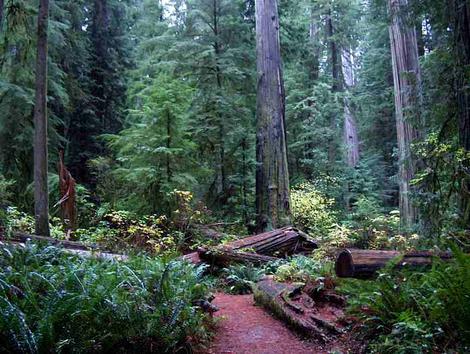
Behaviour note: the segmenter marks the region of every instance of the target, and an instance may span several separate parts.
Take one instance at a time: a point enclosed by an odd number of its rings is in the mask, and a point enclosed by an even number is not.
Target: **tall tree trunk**
[[[327,35],[329,44],[331,65],[332,73],[332,92],[335,93],[339,92],[341,89],[340,73],[340,69],[338,57],[338,49],[337,44],[334,38],[334,30],[331,10],[330,10],[326,19]],[[332,111],[330,119],[330,127],[332,136],[330,140],[328,153],[328,157],[330,168],[332,170],[336,160],[337,147],[336,144],[336,129],[337,125],[336,120],[336,114]]]
[[[223,196],[224,201],[227,182],[226,184],[225,155],[225,133],[223,115],[217,107],[218,125],[218,142],[219,148],[218,155],[218,182],[217,191],[219,196]],[[218,0],[213,0],[213,33],[215,39],[213,45],[215,57],[215,72],[218,92],[222,92],[222,73],[219,65],[220,47],[218,36],[219,36],[219,24],[218,20],[219,16],[219,4]]]
[[[411,24],[410,19],[406,18],[407,14],[408,0],[387,0],[392,21],[389,27],[394,83],[396,120],[398,145],[399,181],[399,203],[401,226],[406,229],[412,226],[418,219],[418,211],[411,201],[410,196],[411,192],[410,181],[415,177],[416,159],[411,152],[411,144],[419,138],[419,116],[420,94],[420,74],[416,33],[415,28]]]
[[[470,76],[469,72],[470,66],[470,5],[467,0],[454,0],[454,40],[456,64],[455,77],[455,89],[457,96],[459,131],[459,143],[466,153],[470,153],[470,87],[469,89]],[[467,158],[463,163],[462,170],[463,178],[461,183],[460,200],[461,221],[462,225],[465,229],[470,229],[470,162]]]
[[[92,93],[95,98],[95,112],[101,124],[100,132],[109,132],[108,127],[112,124],[108,119],[108,105],[109,101],[107,95],[107,82],[106,78],[108,67],[107,61],[109,58],[109,44],[108,40],[110,21],[108,10],[108,5],[107,0],[94,0],[91,34],[92,44],[94,48],[95,62],[95,67],[92,68],[92,76],[94,83]]]
[[[172,179],[171,160],[171,156],[170,151],[172,140],[171,121],[171,117],[170,112],[168,109],[166,112],[167,121],[166,122],[166,131],[167,135],[166,144],[167,151],[166,156],[166,165],[167,183],[170,183]]]
[[[4,0],[0,0],[0,33],[2,30],[3,19],[4,7]]]
[[[247,140],[245,136],[242,140],[241,144],[242,150],[242,195],[243,211],[243,215],[245,226],[248,226],[249,224],[248,210],[247,195],[248,190],[247,181]]]
[[[321,50],[319,36],[319,30],[318,19],[314,12],[314,10],[312,7],[310,16],[309,33],[310,43],[311,41],[312,59],[311,57],[312,62],[310,74],[310,80],[314,81],[318,80],[319,76],[320,60],[320,52]]]
[[[343,49],[342,54],[342,67],[345,91],[344,106],[344,133],[343,137],[346,150],[346,162],[349,167],[355,167],[359,161],[359,142],[357,124],[353,111],[351,101],[349,96],[350,92],[354,85],[353,56],[350,50]]]
[[[34,114],[34,183],[35,217],[35,231],[37,235],[49,236],[50,232],[49,229],[48,212],[49,208],[48,201],[48,180],[47,121],[47,49],[48,14],[49,0],[40,0],[39,4],[38,21],[37,55],[36,68],[36,84]]]
[[[281,64],[278,9],[276,0],[256,0],[256,36],[258,81],[257,98],[257,127],[256,156],[257,160],[256,177],[256,194],[257,226],[261,231],[286,225],[290,218],[289,177],[288,170],[286,144],[284,87]]]

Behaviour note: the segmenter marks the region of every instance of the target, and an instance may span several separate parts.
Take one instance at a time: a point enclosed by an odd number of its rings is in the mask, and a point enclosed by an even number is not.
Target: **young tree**
[[[284,87],[281,65],[279,30],[279,21],[277,5],[277,0],[256,0],[256,36],[258,80],[257,103],[257,131],[256,154],[257,159],[256,180],[256,195],[257,225],[260,230],[274,228],[285,225],[288,221],[290,214],[289,181],[286,146]]]
[[[36,68],[36,87],[34,113],[34,184],[35,218],[35,232],[39,235],[49,236],[48,203],[48,180],[47,121],[47,38],[48,24],[49,0],[40,0],[39,4],[38,21],[37,53]]]
[[[396,120],[398,147],[398,153],[399,171],[398,175],[399,183],[399,203],[401,222],[401,227],[410,228],[418,220],[418,211],[410,199],[411,190],[410,181],[414,178],[416,170],[416,160],[411,151],[411,144],[417,140],[420,135],[416,125],[419,119],[420,73],[416,33],[415,28],[407,17],[408,0],[387,0],[392,21],[389,27],[394,83]]]

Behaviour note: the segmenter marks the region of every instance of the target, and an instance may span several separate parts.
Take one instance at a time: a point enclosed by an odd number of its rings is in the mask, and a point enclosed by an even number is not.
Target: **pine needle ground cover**
[[[196,268],[186,263],[175,261],[169,262],[138,255],[125,262],[82,258],[66,253],[56,248],[28,245],[24,248],[0,248],[0,352],[42,353],[47,352],[150,352],[170,352],[187,351],[191,345],[206,336],[205,325],[209,323],[206,316],[192,303],[206,296],[207,288],[201,281],[202,268]]]

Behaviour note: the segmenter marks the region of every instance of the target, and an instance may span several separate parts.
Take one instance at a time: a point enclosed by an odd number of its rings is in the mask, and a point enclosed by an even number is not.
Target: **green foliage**
[[[170,212],[169,205],[169,193],[175,188],[187,190],[191,190],[196,181],[189,171],[198,168],[191,161],[191,152],[194,146],[189,139],[186,118],[186,112],[189,106],[193,90],[186,82],[173,79],[167,75],[160,74],[153,78],[145,77],[134,83],[130,92],[131,99],[136,102],[136,107],[130,110],[127,122],[129,127],[123,130],[117,135],[107,135],[108,146],[115,152],[117,164],[111,173],[111,178],[120,185],[120,192],[114,203],[118,209],[126,209],[143,213],[153,213],[160,211]]]
[[[398,210],[393,210],[387,214],[383,212],[382,208],[377,200],[361,197],[355,203],[352,210],[344,224],[353,231],[352,237],[356,246],[361,248],[370,249],[387,249],[391,248],[398,249],[407,249],[417,245],[419,239],[418,235],[414,234],[407,237],[400,235],[399,231],[400,219]]]
[[[0,206],[4,206],[10,203],[11,203],[12,195],[11,188],[14,184],[14,180],[6,180],[4,176],[0,174]]]
[[[120,262],[92,259],[82,259],[52,247],[44,248],[29,244],[24,248],[2,248],[0,255],[1,270],[0,275],[0,350],[5,351],[30,353],[54,351],[65,352],[106,352],[111,350],[119,352],[131,352],[156,350],[160,352],[173,352],[186,346],[189,336],[204,337],[204,316],[193,306],[193,302],[206,296],[207,289],[200,279],[202,269],[195,269],[190,265],[179,262],[166,262],[141,256],[133,258],[126,262]]]
[[[230,293],[237,294],[246,294],[252,292],[252,285],[261,279],[265,273],[263,268],[258,268],[251,265],[237,264],[239,265],[233,265],[223,270],[223,279],[224,285]]]
[[[322,260],[320,261],[310,257],[302,256],[295,256],[284,262],[278,266],[274,273],[276,280],[282,282],[305,282],[309,279],[314,279],[331,274],[331,264]]]
[[[125,211],[115,211],[104,215],[98,225],[87,229],[78,229],[73,235],[82,241],[96,243],[108,250],[123,251],[128,251],[131,249],[138,251],[145,250],[151,253],[158,254],[174,254],[183,240],[183,236],[166,216],[160,216],[150,215],[138,218],[135,215]]]
[[[319,192],[315,185],[309,182],[305,182],[292,189],[291,194],[291,207],[294,224],[314,237],[321,238],[325,237],[330,231],[335,224],[336,220],[333,208],[334,200],[330,199]]]
[[[381,274],[377,280],[368,282],[356,281],[342,288],[349,293],[349,301],[352,313],[361,319],[360,333],[369,341],[369,351],[379,353],[415,353],[446,352],[454,349],[460,352],[467,352],[470,348],[470,304],[469,300],[470,288],[470,257],[454,247],[453,252],[456,259],[445,264],[436,259],[432,270],[426,272],[392,271],[393,263]]]

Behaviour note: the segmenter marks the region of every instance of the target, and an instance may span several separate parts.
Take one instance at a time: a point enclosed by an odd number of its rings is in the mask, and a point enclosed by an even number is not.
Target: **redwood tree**
[[[257,96],[257,126],[256,149],[257,166],[256,173],[256,196],[257,222],[258,229],[263,230],[279,227],[288,223],[290,214],[289,187],[289,180],[286,147],[286,142],[284,86],[281,64],[278,9],[276,0],[256,0],[256,36],[258,81]]]
[[[418,213],[410,198],[411,190],[410,181],[414,178],[416,169],[416,158],[412,155],[411,145],[419,136],[418,124],[419,120],[420,74],[416,32],[411,20],[407,18],[408,0],[387,0],[391,17],[391,22],[389,29],[391,48],[394,84],[395,108],[398,147],[399,173],[398,177],[399,189],[399,207],[402,227],[409,228],[417,221]]]
[[[331,62],[332,84],[332,93],[334,94],[338,92],[342,89],[341,78],[340,79],[341,70],[341,66],[338,56],[339,52],[338,47],[337,40],[335,37],[335,29],[333,25],[332,10],[330,9],[326,18],[326,31],[329,49],[329,59]],[[332,138],[331,136],[328,152],[328,157],[330,168],[332,170],[336,160],[337,147],[335,139],[336,131],[336,115],[331,113],[330,122],[330,128],[332,132]]]
[[[343,49],[341,58],[345,92],[344,105],[344,134],[343,139],[346,150],[346,162],[349,167],[355,167],[359,161],[359,146],[358,129],[356,119],[354,115],[352,104],[350,97],[350,90],[353,89],[354,84],[354,79],[353,62],[354,58],[351,50]]]
[[[34,117],[34,189],[35,211],[35,232],[39,235],[49,236],[48,207],[48,183],[47,185],[48,169],[47,134],[47,53],[48,10],[49,6],[49,0],[40,0],[39,5],[38,19],[37,42],[36,77]]]
[[[454,35],[455,71],[455,81],[454,83],[457,101],[457,109],[459,132],[459,145],[467,155],[470,153],[470,89],[469,87],[470,73],[470,6],[467,0],[454,0],[452,3],[453,7],[452,9],[454,17],[453,29]],[[460,201],[459,205],[461,213],[460,223],[467,231],[470,227],[470,160],[467,156],[463,161],[461,168],[461,174],[462,176],[460,192]]]

